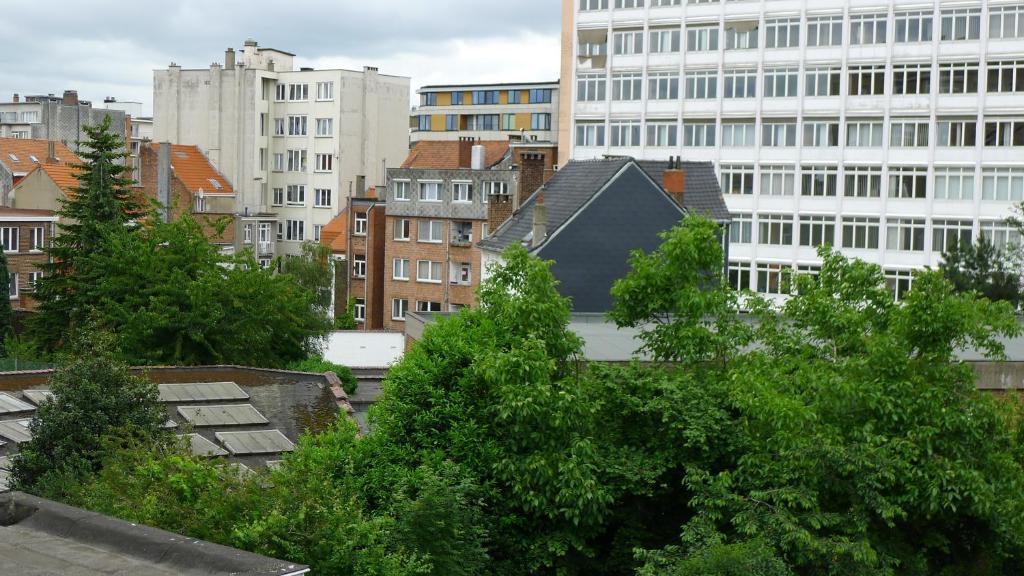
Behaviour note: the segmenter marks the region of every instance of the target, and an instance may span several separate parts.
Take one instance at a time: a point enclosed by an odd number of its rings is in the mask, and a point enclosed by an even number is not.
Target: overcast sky
[[[187,68],[207,67],[211,62],[222,62],[226,47],[241,48],[246,37],[256,39],[260,45],[296,53],[298,66],[361,68],[365,65],[378,66],[381,73],[411,76],[413,87],[441,83],[557,80],[559,64],[560,3],[556,0],[230,0],[28,0],[3,2],[0,35],[7,49],[0,51],[0,101],[10,101],[13,94],[60,94],[66,89],[77,89],[81,98],[100,102],[106,96],[142,102],[147,113],[152,109],[152,70],[165,68],[173,61]]]

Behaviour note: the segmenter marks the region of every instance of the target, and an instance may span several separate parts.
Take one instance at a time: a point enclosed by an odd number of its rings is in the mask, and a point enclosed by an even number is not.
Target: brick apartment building
[[[57,218],[52,211],[8,208],[0,208],[0,238],[7,261],[7,268],[10,276],[9,295],[13,309],[32,310],[36,304],[32,296],[35,282],[43,273],[38,266],[48,261],[48,256],[42,252],[55,232]]]

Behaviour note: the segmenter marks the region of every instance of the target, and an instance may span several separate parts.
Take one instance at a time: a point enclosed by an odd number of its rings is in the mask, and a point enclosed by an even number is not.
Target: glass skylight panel
[[[11,414],[23,412],[30,412],[35,411],[36,407],[13,396],[11,394],[0,392],[0,414]]]
[[[216,438],[234,455],[272,454],[292,451],[295,445],[278,430],[274,430],[239,432],[219,432],[215,434]]]
[[[31,439],[31,434],[29,430],[31,419],[20,419],[16,420],[0,421],[0,436],[16,444],[20,444]]]
[[[189,423],[196,427],[219,426],[238,426],[267,424],[268,420],[250,404],[240,404],[236,405],[200,406],[183,406],[178,408],[178,413]]]
[[[204,437],[194,434],[178,435],[179,438],[188,439],[190,452],[194,456],[201,456],[206,457],[225,456],[229,453],[223,449]]]
[[[43,403],[52,399],[54,395],[50,390],[26,390],[22,393],[29,401],[37,406],[41,406]]]
[[[234,382],[213,382],[209,383],[159,384],[159,396],[161,402],[194,402],[240,400],[248,400],[250,396]]]

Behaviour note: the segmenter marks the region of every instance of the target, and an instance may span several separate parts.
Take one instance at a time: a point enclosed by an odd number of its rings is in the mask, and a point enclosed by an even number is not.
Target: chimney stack
[[[531,248],[535,248],[541,245],[547,237],[547,210],[544,204],[544,190],[543,188],[537,192],[537,198],[534,205],[533,212],[533,224],[531,244]]]
[[[235,54],[234,49],[230,47],[226,49],[225,56],[225,70],[231,70],[235,69]]]
[[[518,155],[519,161],[519,191],[518,198],[522,199],[527,198],[533,193],[544,185],[550,177],[553,171],[546,168],[549,152],[530,151],[532,152],[523,152]]]
[[[684,204],[685,186],[685,173],[682,169],[682,162],[681,157],[670,157],[668,166],[663,175],[663,188],[677,203],[681,208]]]
[[[475,139],[471,137],[459,137],[458,146],[458,167],[463,169],[472,167],[472,151],[475,143]]]
[[[485,151],[484,146],[477,141],[474,144],[471,149],[471,168],[474,170],[483,170],[485,167]]]
[[[77,106],[79,103],[77,91],[73,90],[65,90],[63,94],[63,98],[62,103],[66,106]]]
[[[18,93],[14,93],[13,96],[13,102],[15,103],[19,103],[20,101],[20,96]]]
[[[493,188],[487,198],[487,226],[489,234],[492,234],[513,215],[514,207],[511,194],[505,188],[505,193],[501,193],[495,192],[496,188]]]
[[[171,173],[171,146],[169,142],[161,142],[158,149],[157,172],[157,199],[161,206],[160,210],[162,214],[163,221],[168,223],[170,215],[169,213],[170,201]]]
[[[52,139],[48,141],[46,163],[49,164],[56,164],[57,162],[55,150],[55,143]]]

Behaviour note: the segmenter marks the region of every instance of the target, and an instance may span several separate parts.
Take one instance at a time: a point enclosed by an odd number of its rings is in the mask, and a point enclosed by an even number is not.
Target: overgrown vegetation
[[[300,372],[309,372],[321,374],[327,372],[334,372],[342,382],[345,392],[350,395],[354,394],[358,386],[358,382],[351,369],[346,366],[330,362],[320,357],[312,357],[304,360],[291,362],[287,365],[287,369]]]

